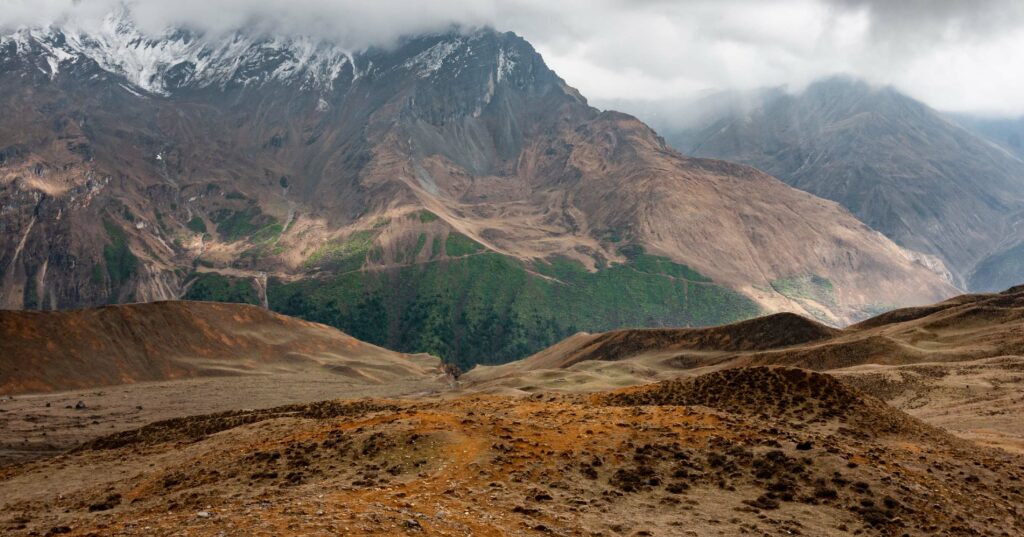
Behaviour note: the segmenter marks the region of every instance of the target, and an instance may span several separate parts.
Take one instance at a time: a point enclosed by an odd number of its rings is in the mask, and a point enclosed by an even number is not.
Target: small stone
[[[210,512],[206,511],[200,511],[197,513],[197,517],[202,518],[208,518],[211,516]]]
[[[73,407],[77,410],[81,410],[86,408],[86,406],[84,402],[80,400]]]

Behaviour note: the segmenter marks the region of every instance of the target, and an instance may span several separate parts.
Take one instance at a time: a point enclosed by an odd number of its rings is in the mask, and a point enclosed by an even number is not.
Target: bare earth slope
[[[329,327],[280,315],[255,306],[193,302],[158,302],[62,312],[0,312],[0,395],[93,388],[128,383],[243,374],[282,374],[316,370],[326,376],[334,375],[373,385],[406,378],[424,378],[440,375],[440,361],[432,357],[399,354],[367,344]]]
[[[319,403],[172,420],[96,440],[63,456],[0,470],[0,522],[7,534],[130,535],[543,535],[1014,535],[1024,531],[1021,459],[1005,452],[978,447],[926,425],[827,376],[794,369],[752,368],[607,394],[539,396],[525,399],[479,396],[424,402],[376,400]]]

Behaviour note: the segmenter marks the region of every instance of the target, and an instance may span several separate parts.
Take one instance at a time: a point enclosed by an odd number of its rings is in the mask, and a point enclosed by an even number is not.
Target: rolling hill
[[[88,389],[129,383],[177,380],[206,377],[257,375],[284,375],[302,372],[342,378],[356,383],[379,384],[408,379],[424,379],[442,376],[440,361],[436,357],[395,353],[357,340],[330,327],[280,315],[250,305],[191,302],[157,302],[61,312],[0,311],[0,395]]]
[[[499,366],[477,368],[462,376],[461,381],[476,388],[555,389],[585,391],[607,386],[632,385],[720,369],[747,366],[783,365],[825,371],[868,365],[889,366],[967,362],[1007,356],[1024,357],[1024,287],[1015,287],[1001,293],[964,295],[934,305],[894,310],[839,330],[793,314],[778,314],[718,327],[691,329],[622,330],[595,334],[579,334],[523,360]]]

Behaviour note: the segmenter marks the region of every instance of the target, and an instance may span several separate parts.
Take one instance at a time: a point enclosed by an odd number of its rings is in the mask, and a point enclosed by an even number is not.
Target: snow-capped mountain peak
[[[272,38],[252,36],[239,32],[215,40],[186,30],[170,29],[158,36],[148,36],[137,28],[126,11],[120,10],[109,14],[98,27],[87,30],[73,23],[39,28],[21,28],[13,34],[0,38],[0,46],[12,42],[20,55],[43,56],[52,76],[57,76],[63,64],[85,59],[94,61],[103,70],[122,76],[132,85],[149,93],[167,95],[177,88],[187,87],[200,88],[238,83],[245,85],[273,80],[299,82],[305,87],[329,90],[346,65],[354,62],[352,53],[326,42],[318,42],[308,38]]]
[[[449,66],[455,74],[470,66],[483,66],[491,71],[494,83],[507,79],[520,63],[520,54],[514,46],[481,47],[481,40],[497,34],[491,30],[443,34],[424,40],[421,48],[410,49],[406,58],[378,58],[388,52],[350,51],[326,40],[300,36],[267,36],[240,31],[214,37],[183,29],[170,28],[157,35],[148,35],[138,28],[125,8],[108,14],[99,25],[86,28],[72,22],[44,27],[19,29],[12,34],[0,35],[0,51],[13,49],[16,55],[35,65],[38,70],[54,79],[71,63],[91,61],[102,70],[124,78],[133,91],[166,96],[183,89],[242,87],[276,82],[322,93],[332,92],[338,80],[354,81],[374,71],[374,58],[390,65],[389,69],[406,69],[421,79],[431,78]]]

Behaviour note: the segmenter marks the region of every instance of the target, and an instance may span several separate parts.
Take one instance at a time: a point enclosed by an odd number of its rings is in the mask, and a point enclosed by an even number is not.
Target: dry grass
[[[594,397],[543,395],[527,398],[474,396],[434,401],[373,401],[308,405],[174,420],[100,440],[66,455],[6,469],[0,476],[0,523],[10,535],[44,534],[67,526],[70,535],[404,535],[789,535],[1014,534],[1024,530],[1021,459],[954,440],[823,375],[794,370],[759,369],[700,377],[687,388],[676,384]],[[883,410],[904,427],[869,427]],[[783,394],[785,402],[769,408],[759,404]],[[733,397],[735,387],[743,387],[747,396]]]

